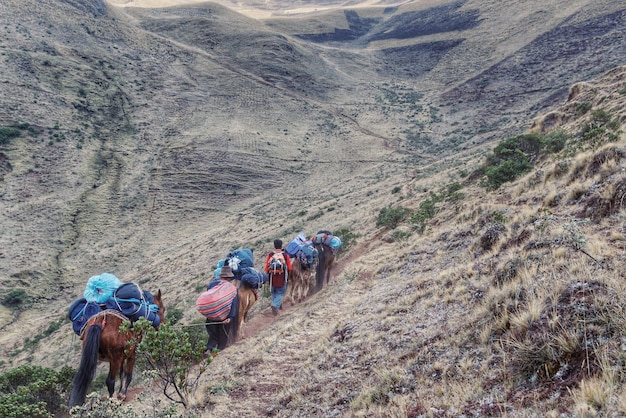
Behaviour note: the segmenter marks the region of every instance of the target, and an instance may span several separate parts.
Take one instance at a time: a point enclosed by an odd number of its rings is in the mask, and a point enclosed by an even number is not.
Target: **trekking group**
[[[224,259],[219,261],[214,272],[214,277],[196,301],[197,310],[206,318],[205,325],[208,335],[206,354],[214,354],[236,341],[241,327],[251,307],[259,297],[259,293],[266,284],[269,289],[271,314],[276,317],[283,308],[283,302],[289,289],[293,288],[292,275],[295,266],[298,273],[294,276],[294,280],[302,279],[302,272],[306,273],[305,281],[315,272],[318,252],[315,246],[324,245],[336,252],[341,244],[341,240],[329,231],[321,231],[308,241],[302,232],[284,248],[282,239],[274,239],[273,250],[266,255],[262,270],[254,269],[254,255],[251,249],[238,249],[230,252]]]

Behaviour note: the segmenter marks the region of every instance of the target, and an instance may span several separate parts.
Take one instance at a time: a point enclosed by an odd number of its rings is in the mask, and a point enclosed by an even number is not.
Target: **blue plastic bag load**
[[[214,271],[214,279],[219,279],[221,274],[221,270],[224,265],[225,262],[226,261],[222,259],[218,261],[217,266],[217,267]]]
[[[342,244],[342,242],[339,237],[335,236],[333,236],[330,242],[330,246],[335,250],[339,249],[339,248]]]
[[[252,267],[247,267],[242,269],[241,280],[246,283],[251,287],[256,288],[261,286],[268,281],[268,275],[263,271],[258,270]]]
[[[159,309],[158,305],[154,304],[154,297],[149,291],[141,290],[137,284],[133,283],[123,283],[114,293],[114,295],[106,302],[106,309],[113,309],[121,312],[133,323],[141,317],[145,318],[149,321],[156,327],[160,322],[160,318],[157,313]]]
[[[98,304],[104,304],[112,296],[116,289],[122,285],[122,281],[114,275],[109,273],[102,273],[102,274],[89,278],[83,295],[87,302],[94,302]]]

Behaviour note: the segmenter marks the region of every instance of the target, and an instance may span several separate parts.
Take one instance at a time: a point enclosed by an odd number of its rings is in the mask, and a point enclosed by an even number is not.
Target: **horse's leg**
[[[120,375],[121,381],[121,385],[120,390],[118,394],[118,399],[126,400],[127,390],[131,383],[134,366],[136,360],[136,356],[131,356],[123,360]]]
[[[322,245],[318,247],[318,263],[316,267],[316,280],[314,289],[314,293],[316,293],[322,289],[324,285],[325,269],[325,253],[324,249]]]
[[[326,279],[326,285],[329,283],[330,279],[331,270],[333,266],[334,262],[334,251],[333,253],[331,249],[328,248],[325,250],[330,251],[330,254],[326,254],[326,260],[325,258],[326,267],[325,265]]]
[[[121,360],[115,356],[111,356],[109,363],[109,371],[108,375],[106,379],[106,384],[110,397],[112,397],[114,393],[116,380],[121,368]]]
[[[247,296],[241,298],[241,302],[243,302],[239,305],[240,313],[241,314],[238,314],[237,318],[233,318],[238,321],[238,325],[237,329],[238,331],[238,335],[236,335],[235,340],[239,339],[240,338],[244,338],[245,333],[244,332],[243,325],[246,319],[247,315]]]

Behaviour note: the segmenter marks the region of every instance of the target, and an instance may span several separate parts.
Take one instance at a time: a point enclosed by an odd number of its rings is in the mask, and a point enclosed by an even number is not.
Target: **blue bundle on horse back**
[[[293,239],[285,248],[285,251],[292,257],[293,257],[300,251],[302,247],[307,245],[311,243],[309,241],[308,244],[305,236],[304,233],[301,233]]]
[[[158,307],[154,303],[154,297],[150,292],[141,290],[139,286],[134,283],[123,283],[114,293],[112,297],[106,302],[106,308],[111,309],[118,310],[128,317],[131,322],[137,321],[140,317],[144,317],[156,327],[160,324],[160,319],[156,314]]]
[[[241,280],[253,288],[260,287],[268,281],[268,275],[263,271],[258,270],[252,267],[247,267],[242,269],[241,270]]]
[[[225,261],[224,265],[228,265],[232,270],[235,274],[239,269],[247,267],[254,267],[254,258],[253,253],[251,249],[244,248],[240,248],[232,251],[225,256]]]
[[[312,244],[303,246],[297,254],[299,260],[303,267],[307,268],[312,266],[315,262],[318,257],[318,252]]]
[[[315,244],[323,244],[328,246],[332,246],[331,244],[334,237],[333,233],[331,231],[321,230],[323,231],[318,231],[318,233],[310,240]]]
[[[104,304],[112,296],[114,292],[122,283],[115,275],[108,273],[102,273],[102,274],[90,277],[88,280],[84,293],[84,298],[89,302],[94,302],[100,304]]]
[[[102,311],[100,305],[94,302],[88,302],[85,298],[81,298],[74,301],[68,310],[68,317],[72,322],[72,327],[75,334],[79,335],[89,319]]]

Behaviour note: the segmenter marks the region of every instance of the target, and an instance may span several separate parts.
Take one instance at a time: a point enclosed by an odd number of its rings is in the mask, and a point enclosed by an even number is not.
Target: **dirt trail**
[[[211,414],[215,416],[256,416],[274,413],[278,401],[277,396],[290,388],[302,387],[301,380],[315,377],[302,372],[304,366],[316,360],[316,353],[323,353],[326,345],[342,318],[342,314],[358,304],[366,291],[366,286],[358,284],[371,276],[366,273],[359,273],[355,280],[349,281],[340,279],[344,269],[365,251],[361,249],[355,249],[344,259],[338,260],[332,271],[330,283],[318,293],[310,296],[301,303],[293,305],[288,301],[278,316],[273,316],[269,307],[252,317],[244,328],[244,338],[226,349],[215,358],[208,372],[210,381],[216,386],[231,388],[224,393],[210,394],[207,401],[212,405]]]
[[[289,314],[292,310],[296,309],[308,300],[315,297],[317,295],[309,295],[299,304],[295,304],[288,300],[284,305],[278,316],[274,316],[269,307],[258,313],[247,321],[244,326],[244,334],[241,339],[241,340],[255,336],[264,328],[276,320],[278,320],[282,317]],[[346,264],[351,260],[357,257],[359,255],[351,253],[349,257],[337,261],[332,270],[332,277],[338,277],[343,271]]]

